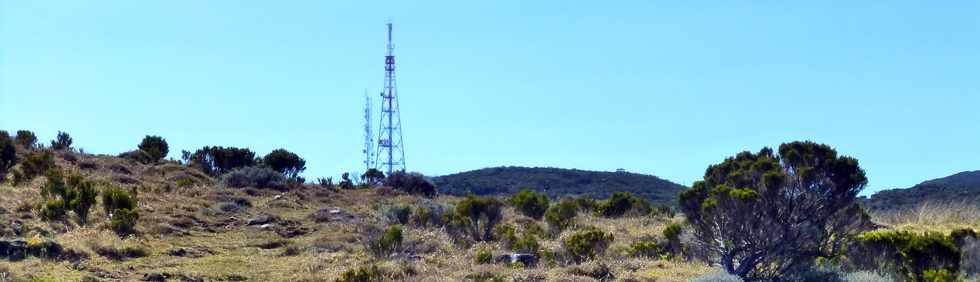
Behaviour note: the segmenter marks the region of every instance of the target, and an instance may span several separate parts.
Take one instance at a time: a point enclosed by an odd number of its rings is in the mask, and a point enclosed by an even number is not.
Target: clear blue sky
[[[700,178],[707,166],[737,152],[804,138],[833,145],[842,153],[857,157],[870,176],[869,190],[910,186],[924,180],[980,167],[980,1],[812,1],[706,1],[699,4],[688,1],[454,1],[419,3],[408,1],[0,1],[0,129],[34,129],[42,140],[50,140],[58,130],[67,130],[87,152],[114,154],[133,149],[145,134],[162,135],[171,144],[171,158],[204,145],[246,146],[262,154],[282,146],[308,159],[308,179],[361,170],[363,91],[377,93],[382,85],[385,21],[394,21],[400,95],[409,170],[435,175],[499,165],[547,166],[601,170],[623,169],[657,175],[686,185]]]

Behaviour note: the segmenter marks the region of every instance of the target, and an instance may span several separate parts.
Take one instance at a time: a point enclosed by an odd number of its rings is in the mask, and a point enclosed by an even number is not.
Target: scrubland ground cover
[[[4,165],[0,199],[0,281],[632,281],[727,281],[754,280],[834,281],[970,281],[980,272],[980,243],[975,232],[980,228],[980,212],[974,203],[929,203],[910,211],[862,211],[852,197],[864,186],[863,173],[853,159],[836,157],[836,152],[812,143],[792,143],[779,150],[786,160],[766,148],[758,154],[744,153],[709,168],[704,180],[681,196],[681,214],[671,207],[654,205],[629,193],[615,193],[609,199],[552,198],[529,189],[508,197],[438,196],[433,185],[419,174],[401,173],[386,177],[376,171],[363,177],[368,180],[357,184],[346,175],[336,186],[330,178],[311,185],[297,175],[306,168],[303,158],[282,149],[260,158],[248,149],[215,146],[184,154],[184,162],[161,159],[168,149],[162,137],[148,136],[137,150],[117,156],[93,155],[75,151],[67,133],[51,144],[53,149],[43,149],[25,133],[4,143],[18,146],[14,165]],[[845,195],[834,199],[837,209],[795,210],[795,206],[780,206],[786,195],[808,195],[809,203],[820,203],[819,195]],[[827,194],[816,188],[781,194],[774,192],[787,187],[817,187],[833,182],[837,191]],[[818,212],[832,220],[804,221]],[[800,171],[820,171],[815,178]],[[87,189],[95,189],[100,197],[92,197]],[[787,230],[759,230],[760,226]],[[805,183],[814,185],[793,186],[785,183]],[[794,241],[779,236],[798,236]]]

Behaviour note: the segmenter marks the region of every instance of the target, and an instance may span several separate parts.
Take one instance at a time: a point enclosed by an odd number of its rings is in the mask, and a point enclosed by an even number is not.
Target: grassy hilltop
[[[710,174],[691,188],[680,189],[679,205],[661,206],[644,194],[614,193],[600,199],[563,193],[507,190],[494,196],[468,197],[435,193],[442,188],[418,174],[364,175],[364,183],[354,183],[351,178],[306,180],[298,176],[306,161],[282,149],[262,156],[243,148],[207,147],[184,153],[184,161],[162,160],[167,150],[165,140],[148,137],[137,149],[117,156],[85,154],[72,149],[68,135],[44,147],[26,137],[6,140],[14,148],[12,162],[0,166],[5,174],[0,189],[0,281],[663,281],[736,281],[740,278],[721,273],[726,267],[716,254],[720,247],[702,239],[715,225],[730,228],[716,238],[738,235],[748,243],[761,238],[779,243],[772,228],[751,238],[758,226],[774,223],[756,216],[769,204],[772,211],[792,212],[796,206],[777,206],[781,195],[751,188],[753,175],[764,175],[765,187],[793,181],[781,178],[770,162],[774,152],[764,150],[757,154],[742,153],[708,169]],[[848,209],[848,222],[832,221],[829,228],[841,228],[845,240],[833,241],[848,246],[822,257],[804,270],[795,268],[778,276],[813,281],[959,281],[978,277],[980,246],[971,230],[980,230],[980,210],[944,213],[961,207],[932,205],[915,217],[903,210],[870,212]],[[773,265],[807,256],[791,253],[786,257],[767,257]],[[871,252],[883,254],[881,261],[860,259]],[[98,192],[97,197],[84,197],[87,188]],[[0,135],[0,157],[4,156],[5,141]],[[861,184],[857,177],[839,183]],[[812,143],[792,143],[809,149]],[[751,269],[768,271],[764,265]],[[743,185],[734,190],[728,183]],[[742,207],[758,212],[741,212]]]

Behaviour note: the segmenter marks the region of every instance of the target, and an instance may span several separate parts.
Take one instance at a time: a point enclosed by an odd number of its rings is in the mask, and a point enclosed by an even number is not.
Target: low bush
[[[36,135],[32,132],[27,130],[18,130],[15,137],[15,142],[26,149],[30,150],[37,147],[37,139]]]
[[[15,186],[24,183],[44,174],[56,166],[54,160],[52,153],[48,151],[36,151],[31,153],[20,163],[19,170],[15,171],[14,178]]]
[[[14,146],[14,142],[6,131],[0,131],[0,183],[4,180],[7,173],[10,168],[15,164],[16,160],[16,146]]]
[[[371,186],[377,185],[383,182],[385,178],[384,173],[379,170],[374,168],[369,168],[371,169],[366,170],[364,174],[362,174],[362,178],[366,185]]]
[[[63,151],[66,150],[70,150],[73,140],[68,133],[59,131],[55,139],[51,141],[51,146],[49,147],[53,150]]]
[[[652,210],[651,204],[645,199],[635,196],[628,192],[616,192],[608,199],[599,203],[596,207],[596,213],[605,217],[620,217],[628,214],[635,215],[648,215]]]
[[[976,238],[976,234],[972,230],[966,231],[954,231],[951,236],[936,232],[916,233],[908,231],[885,230],[868,232],[861,234],[850,248],[848,257],[855,266],[860,269],[877,269],[896,273],[904,279],[918,281],[948,281],[946,278],[959,276],[961,254],[959,242],[964,242],[968,238]]]
[[[474,257],[475,257],[475,262],[478,264],[488,264],[493,262],[493,254],[491,249],[484,247],[480,247],[477,251]]]
[[[196,167],[213,176],[217,176],[237,168],[248,167],[256,165],[257,161],[254,152],[249,149],[244,148],[213,146],[206,146],[185,157],[187,165]]]
[[[423,227],[433,226],[434,227],[440,227],[445,225],[444,217],[446,213],[450,212],[450,208],[441,204],[433,202],[426,202],[418,205],[410,217],[410,223],[416,226]]]
[[[564,198],[556,204],[548,208],[544,214],[544,218],[553,234],[557,234],[564,230],[573,224],[578,212],[578,205],[575,199]]]
[[[71,174],[66,177],[59,170],[49,170],[46,174],[47,181],[42,189],[43,204],[41,210],[42,217],[48,220],[58,220],[63,218],[69,210],[73,211],[78,217],[82,224],[86,223],[88,218],[89,210],[96,203],[97,192],[93,182],[85,180],[83,177],[77,174]]]
[[[502,207],[502,203],[496,198],[468,196],[457,204],[455,208],[455,217],[453,217],[457,224],[464,228],[464,233],[469,234],[472,239],[476,241],[490,241],[493,239],[492,232],[494,228],[503,218]]]
[[[152,136],[148,135],[144,137],[138,147],[138,151],[145,153],[145,163],[156,163],[166,157],[169,152],[169,146],[166,140],[159,136]]]
[[[240,188],[250,187],[254,188],[283,189],[286,187],[286,181],[283,175],[267,167],[245,167],[232,170],[221,177],[221,184],[227,187]]]
[[[379,268],[375,265],[371,265],[369,266],[362,266],[355,268],[350,269],[344,272],[341,277],[336,280],[336,282],[378,282],[383,281],[383,276]]]
[[[120,235],[124,235],[131,234],[135,233],[135,227],[139,218],[139,213],[134,209],[116,209],[112,215],[110,223],[110,228],[115,232]]]
[[[538,255],[540,248],[540,244],[536,235],[525,233],[517,241],[512,244],[511,249],[518,253],[533,254]]]
[[[350,178],[350,174],[346,172],[341,175],[341,180],[338,184],[339,188],[342,189],[348,190],[356,188],[353,182]]]
[[[284,176],[290,178],[296,178],[300,173],[306,169],[306,161],[296,154],[283,149],[277,149],[264,156],[263,160],[263,164],[280,173]]]
[[[541,219],[549,206],[549,199],[544,193],[538,193],[528,189],[524,189],[510,197],[510,204],[514,206],[518,211],[527,216],[536,219]]]
[[[384,180],[384,185],[412,194],[422,195],[428,197],[434,196],[436,193],[436,189],[433,183],[426,179],[425,176],[419,173],[407,173],[403,171],[397,171],[392,173]]]
[[[118,234],[123,235],[131,234],[135,232],[135,227],[139,217],[136,200],[131,196],[129,192],[121,188],[115,187],[107,187],[102,194],[103,207],[110,216],[110,228]]]
[[[680,255],[683,250],[681,243],[680,237],[682,230],[682,225],[675,223],[671,223],[661,232],[666,240],[666,244],[663,246],[665,252],[671,256],[676,256]]]
[[[633,243],[630,247],[630,253],[635,256],[656,258],[659,257],[665,253],[663,246],[655,242],[651,241],[639,241]]]
[[[368,226],[366,231],[364,232],[365,236],[362,242],[364,243],[366,248],[374,255],[377,257],[383,258],[388,256],[393,253],[400,251],[404,237],[401,226],[395,225],[383,229],[373,226]]]
[[[562,241],[562,245],[576,263],[579,263],[588,259],[592,259],[604,253],[610,243],[615,239],[611,233],[607,233],[594,227],[588,227],[577,231],[566,239]]]
[[[412,214],[412,210],[411,206],[405,205],[390,205],[382,207],[382,213],[384,218],[388,223],[393,224],[407,224],[410,219]]]
[[[399,251],[401,248],[403,240],[403,234],[401,226],[391,226],[386,229],[382,235],[379,242],[381,249],[384,253],[391,253]]]

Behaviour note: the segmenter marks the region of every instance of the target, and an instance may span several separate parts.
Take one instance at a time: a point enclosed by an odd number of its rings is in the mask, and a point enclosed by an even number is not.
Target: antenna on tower
[[[364,91],[365,103],[364,116],[365,120],[364,129],[365,130],[364,137],[364,146],[363,153],[365,158],[364,162],[367,171],[368,170],[375,167],[374,160],[374,144],[372,128],[372,124],[371,113],[372,113],[371,98],[368,94],[367,88]]]
[[[387,51],[385,58],[385,81],[383,89],[380,94],[382,98],[378,143],[375,165],[385,170],[386,174],[390,176],[393,171],[400,170],[405,170],[405,162],[403,142],[395,76],[395,57],[393,53],[394,47],[392,40],[392,23],[388,22],[387,25],[388,32]]]

